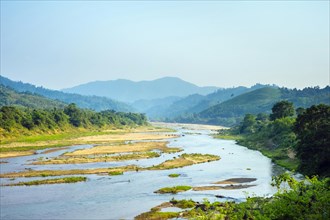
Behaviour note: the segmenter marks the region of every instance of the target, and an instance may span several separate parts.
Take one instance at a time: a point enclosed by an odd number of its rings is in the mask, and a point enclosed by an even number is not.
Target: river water
[[[148,166],[155,165],[184,153],[204,153],[218,155],[222,158],[218,161],[189,166],[177,169],[157,171],[128,172],[123,175],[115,176],[86,175],[89,181],[72,184],[62,184],[31,186],[0,187],[1,219],[132,219],[140,213],[148,211],[155,206],[172,199],[192,199],[200,202],[206,197],[210,202],[227,200],[224,198],[220,199],[214,196],[219,195],[232,198],[236,201],[242,201],[248,196],[269,196],[275,193],[276,189],[270,186],[272,176],[283,170],[272,164],[271,160],[257,151],[250,150],[245,147],[237,145],[235,141],[216,139],[211,136],[212,131],[198,126],[189,127],[178,124],[170,124],[166,126],[176,128],[179,137],[168,140],[170,147],[181,147],[185,151],[174,154],[164,154],[158,158],[119,162],[65,165],[28,165],[29,162],[41,156],[49,158],[60,155],[65,152],[92,147],[91,145],[74,146],[64,150],[45,154],[6,159],[7,163],[1,165],[0,173],[33,169],[37,170],[50,169],[84,169],[100,167],[120,166],[131,164],[142,166]],[[244,189],[203,191],[189,191],[173,195],[152,193],[160,188],[178,185],[201,186],[211,185],[215,182],[231,178],[245,178],[256,178],[257,180],[251,183],[257,186]],[[27,180],[23,178],[13,180],[2,178],[0,182],[4,184],[10,182],[27,181],[41,178],[31,178]],[[168,178],[170,173],[178,173],[182,175],[177,178]]]

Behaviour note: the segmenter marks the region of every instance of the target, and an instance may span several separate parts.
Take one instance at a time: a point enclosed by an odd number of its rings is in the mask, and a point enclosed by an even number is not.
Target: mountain
[[[103,97],[91,96],[85,96],[77,94],[70,94],[59,91],[47,89],[42,87],[37,87],[31,84],[20,82],[16,82],[0,75],[0,84],[11,88],[19,92],[29,92],[32,94],[38,94],[43,96],[54,100],[58,100],[65,103],[76,103],[78,107],[92,109],[98,111],[106,110],[110,109],[112,110],[125,112],[134,111],[132,107],[124,103],[112,100],[108,98]]]
[[[249,88],[241,86],[239,87],[229,88],[223,89],[219,89],[215,92],[204,96],[197,94],[190,95],[186,97],[173,102],[166,109],[162,108],[156,112],[150,112],[154,109],[145,109],[145,113],[152,119],[160,120],[167,119],[189,114],[198,113],[210,107],[223,102],[239,95],[245,93],[261,88],[268,87],[278,87],[274,85],[267,85],[257,84]]]
[[[62,91],[71,93],[75,93],[85,95],[94,95],[103,96],[114,99],[122,101],[131,103],[140,100],[146,100],[159,99],[173,96],[180,97],[184,97],[193,94],[198,94],[205,95],[213,92],[219,88],[215,87],[200,87],[188,82],[184,81],[179,78],[173,77],[166,77],[150,81],[142,81],[136,82],[122,79],[106,81],[100,81],[92,82],[76,86],[71,88],[63,89]]]
[[[21,106],[35,108],[64,108],[65,104],[65,103],[54,100],[52,100],[36,94],[32,94],[28,92],[22,93],[16,92],[16,91],[5,86],[0,84],[0,107],[5,106],[12,105],[17,106]]]
[[[330,105],[330,87],[328,86],[322,89],[317,87],[313,88],[306,88],[302,90],[282,88],[270,87],[261,88],[253,91],[242,94],[219,104],[213,106],[199,113],[192,114],[176,118],[176,121],[182,122],[199,123],[218,124],[230,126],[236,124],[248,113],[254,114],[263,113],[270,113],[273,105],[280,100],[287,100],[294,103],[296,108],[301,107],[305,108],[313,105],[322,103]]]

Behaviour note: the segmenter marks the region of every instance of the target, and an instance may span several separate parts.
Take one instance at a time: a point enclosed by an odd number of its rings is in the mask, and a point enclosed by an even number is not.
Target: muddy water
[[[215,139],[209,135],[213,132],[207,127],[190,126],[177,124],[166,125],[176,129],[180,137],[169,140],[169,146],[180,147],[185,151],[175,154],[164,154],[158,158],[119,162],[65,165],[27,165],[32,161],[42,156],[50,158],[60,155],[65,152],[92,147],[88,145],[76,146],[64,150],[45,154],[41,154],[23,157],[6,159],[7,163],[1,165],[1,173],[13,171],[21,171],[27,169],[84,169],[101,167],[120,166],[130,164],[134,164],[145,167],[155,165],[184,153],[205,153],[219,155],[221,160],[172,170],[133,172],[128,172],[121,176],[109,176],[87,175],[89,181],[82,183],[30,186],[0,187],[1,211],[1,219],[131,219],[135,216],[161,203],[169,200],[173,197],[177,199],[190,198],[200,201],[206,198],[212,201],[222,201],[226,198],[219,199],[214,195],[221,195],[225,197],[231,197],[235,200],[240,201],[244,200],[247,195],[267,196],[272,195],[276,190],[269,185],[273,174],[282,171],[260,153],[238,145],[233,141]],[[161,195],[152,193],[162,187],[179,185],[202,186],[212,185],[212,183],[230,178],[241,178],[239,177],[255,178],[254,187],[244,189],[204,191],[189,191],[173,195]],[[15,180],[1,179],[1,184],[25,180],[20,178]],[[170,173],[178,173],[182,175],[177,178],[168,178]]]

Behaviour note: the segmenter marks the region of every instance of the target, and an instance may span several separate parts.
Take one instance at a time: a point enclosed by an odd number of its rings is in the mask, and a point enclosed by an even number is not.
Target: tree
[[[256,117],[254,115],[250,114],[246,114],[243,120],[242,124],[240,128],[240,133],[253,133],[254,131],[254,126],[256,123]]]
[[[284,101],[277,102],[273,107],[272,110],[272,114],[270,115],[270,119],[274,121],[275,120],[280,118],[289,117],[294,115],[295,111],[293,104],[294,103],[289,102],[284,100]]]
[[[313,175],[330,176],[330,109],[329,105],[320,104],[316,106],[315,105],[307,109],[303,113],[299,115],[294,126],[294,130],[297,136],[298,142],[296,151],[297,155],[301,162],[299,169],[308,175]]]
[[[82,125],[82,113],[80,109],[78,108],[77,108],[76,104],[72,103],[65,107],[64,111],[69,117],[69,121],[73,126],[78,127]]]

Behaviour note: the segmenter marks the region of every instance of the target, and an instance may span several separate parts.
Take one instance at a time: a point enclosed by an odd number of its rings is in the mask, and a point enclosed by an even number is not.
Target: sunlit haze
[[[288,87],[325,86],[329,84],[329,1],[232,1],[168,1],[43,1],[1,1],[1,75],[17,80],[55,89],[61,89],[96,80],[130,79],[135,81],[150,80],[166,76],[174,76],[201,86],[209,86],[229,87],[242,85],[250,86],[256,83],[275,84]]]

